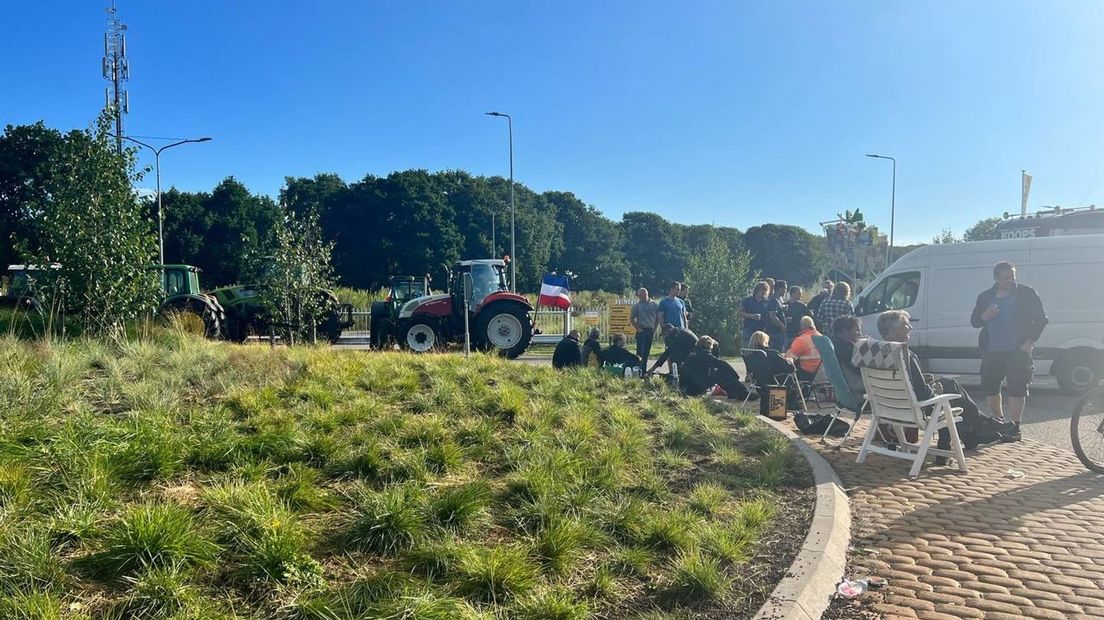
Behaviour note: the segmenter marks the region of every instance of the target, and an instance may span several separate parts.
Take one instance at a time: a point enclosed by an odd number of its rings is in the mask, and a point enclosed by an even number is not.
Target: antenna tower
[[[123,116],[129,112],[128,94],[122,84],[129,80],[129,65],[126,55],[126,45],[125,34],[128,27],[119,21],[115,1],[112,0],[111,5],[107,10],[109,17],[104,39],[103,77],[112,83],[105,91],[105,108],[115,117],[115,134],[117,150],[121,153],[123,149]]]

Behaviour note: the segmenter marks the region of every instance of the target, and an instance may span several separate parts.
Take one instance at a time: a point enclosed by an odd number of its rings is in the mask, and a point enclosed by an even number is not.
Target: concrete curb
[[[845,571],[847,551],[850,542],[851,520],[848,498],[836,473],[824,458],[802,438],[784,424],[762,417],[758,417],[790,440],[806,459],[812,470],[816,487],[816,504],[808,535],[786,575],[774,590],[754,618],[764,620],[818,620],[827,608]]]

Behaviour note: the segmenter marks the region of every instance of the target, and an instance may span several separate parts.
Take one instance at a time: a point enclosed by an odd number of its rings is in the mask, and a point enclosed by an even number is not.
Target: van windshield
[[[914,305],[919,295],[921,280],[921,275],[919,271],[913,271],[890,275],[863,294],[856,305],[856,315],[863,316],[883,312],[889,310],[906,309]]]

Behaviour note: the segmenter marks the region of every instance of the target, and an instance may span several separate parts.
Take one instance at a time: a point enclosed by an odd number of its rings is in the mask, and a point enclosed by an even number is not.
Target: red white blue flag
[[[538,306],[550,306],[565,309],[569,308],[571,304],[569,292],[569,282],[567,276],[548,274],[543,277],[538,302]]]

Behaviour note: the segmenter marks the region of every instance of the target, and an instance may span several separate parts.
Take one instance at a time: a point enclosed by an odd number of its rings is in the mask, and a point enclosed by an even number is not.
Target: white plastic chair
[[[913,390],[909,376],[906,352],[902,349],[894,354],[895,367],[888,369],[865,366],[860,368],[872,414],[871,422],[857,459],[857,463],[863,463],[870,452],[913,462],[909,477],[917,477],[927,456],[931,454],[955,459],[962,473],[968,470],[955,423],[961,420],[962,408],[950,406],[950,401],[961,395],[955,394],[942,394],[928,400],[918,401]],[[891,424],[896,433],[902,450],[891,450],[884,447],[871,445],[880,423]],[[939,430],[947,428],[950,435],[950,451],[931,447]],[[906,441],[904,428],[917,428],[920,435],[919,443],[913,444]],[[923,410],[927,407],[932,407],[931,413],[926,416]]]

